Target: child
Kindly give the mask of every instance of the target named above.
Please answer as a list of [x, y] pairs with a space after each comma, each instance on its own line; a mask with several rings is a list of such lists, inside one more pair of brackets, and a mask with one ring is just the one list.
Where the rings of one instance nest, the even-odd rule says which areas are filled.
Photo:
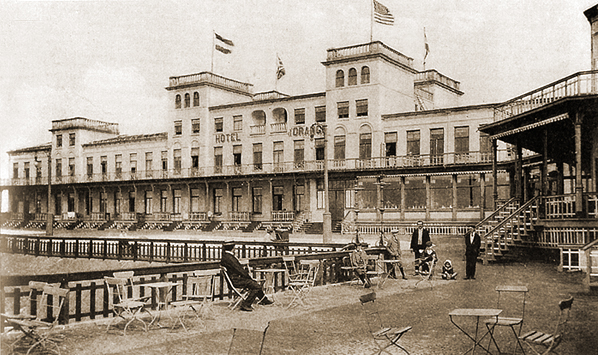
[[434, 244], [430, 241], [426, 242], [426, 247], [422, 255], [420, 266], [420, 273], [425, 274], [429, 273], [434, 265], [435, 265], [438, 259], [436, 253], [434, 249]]
[[454, 270], [451, 262], [448, 258], [444, 263], [443, 265], [442, 274], [442, 278], [448, 280], [452, 280], [456, 279], [457, 274]]

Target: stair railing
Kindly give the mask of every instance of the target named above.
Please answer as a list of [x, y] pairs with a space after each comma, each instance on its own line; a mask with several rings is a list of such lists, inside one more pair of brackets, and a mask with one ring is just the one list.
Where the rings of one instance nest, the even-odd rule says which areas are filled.
[[497, 215], [503, 211], [509, 206], [516, 200], [516, 196], [507, 201], [501, 206], [497, 209], [491, 214], [475, 225], [475, 230], [479, 232], [482, 231], [485, 233], [481, 235], [482, 239], [487, 234], [487, 230], [482, 230], [480, 228], [485, 225], [488, 221], [492, 219]]
[[518, 218], [519, 214], [527, 209], [531, 205], [535, 202], [539, 200], [541, 196], [535, 196], [520, 207], [510, 215], [506, 218], [500, 222], [492, 229], [488, 232], [486, 234], [482, 240], [484, 247], [484, 263], [486, 264], [488, 260], [488, 255], [489, 253], [488, 246], [490, 243], [490, 249], [493, 260], [495, 256], [495, 244], [498, 244], [499, 240], [495, 240], [494, 236], [503, 226], [512, 221], [515, 217]]

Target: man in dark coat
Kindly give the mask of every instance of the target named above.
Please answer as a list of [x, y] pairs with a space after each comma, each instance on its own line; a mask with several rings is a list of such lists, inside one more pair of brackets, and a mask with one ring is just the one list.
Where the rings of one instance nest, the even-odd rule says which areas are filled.
[[240, 303], [240, 309], [244, 311], [253, 311], [252, 305], [255, 300], [259, 299], [261, 305], [268, 305], [274, 303], [266, 297], [260, 284], [252, 278], [248, 271], [243, 266], [233, 252], [235, 245], [233, 242], [227, 242], [223, 244], [223, 249], [221, 261], [221, 265], [225, 267], [233, 285], [237, 288], [249, 290], [248, 296]]
[[415, 273], [418, 274], [419, 272], [419, 264], [418, 260], [421, 259], [421, 253], [425, 248], [427, 242], [430, 241], [429, 231], [424, 228], [423, 221], [417, 221], [417, 229], [413, 232], [410, 247], [414, 253], [416, 262], [415, 263]]
[[466, 275], [464, 279], [475, 279], [476, 262], [479, 254], [479, 250], [481, 245], [481, 240], [479, 234], [475, 232], [474, 226], [468, 226], [468, 232], [464, 235], [466, 250], [465, 254], [466, 258]]

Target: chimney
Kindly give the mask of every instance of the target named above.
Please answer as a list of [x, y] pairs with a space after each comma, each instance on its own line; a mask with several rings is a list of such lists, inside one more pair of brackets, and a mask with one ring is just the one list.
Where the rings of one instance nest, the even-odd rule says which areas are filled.
[[595, 5], [585, 11], [584, 10], [584, 14], [590, 23], [591, 27], [591, 70], [598, 70], [598, 5]]

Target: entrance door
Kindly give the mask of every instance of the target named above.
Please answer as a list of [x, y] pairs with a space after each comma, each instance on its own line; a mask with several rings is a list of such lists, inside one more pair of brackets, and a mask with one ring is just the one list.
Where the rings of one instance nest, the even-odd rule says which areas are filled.
[[330, 203], [331, 223], [333, 227], [339, 222], [343, 220], [344, 214], [345, 198], [345, 194], [344, 190], [331, 190], [329, 195]]

